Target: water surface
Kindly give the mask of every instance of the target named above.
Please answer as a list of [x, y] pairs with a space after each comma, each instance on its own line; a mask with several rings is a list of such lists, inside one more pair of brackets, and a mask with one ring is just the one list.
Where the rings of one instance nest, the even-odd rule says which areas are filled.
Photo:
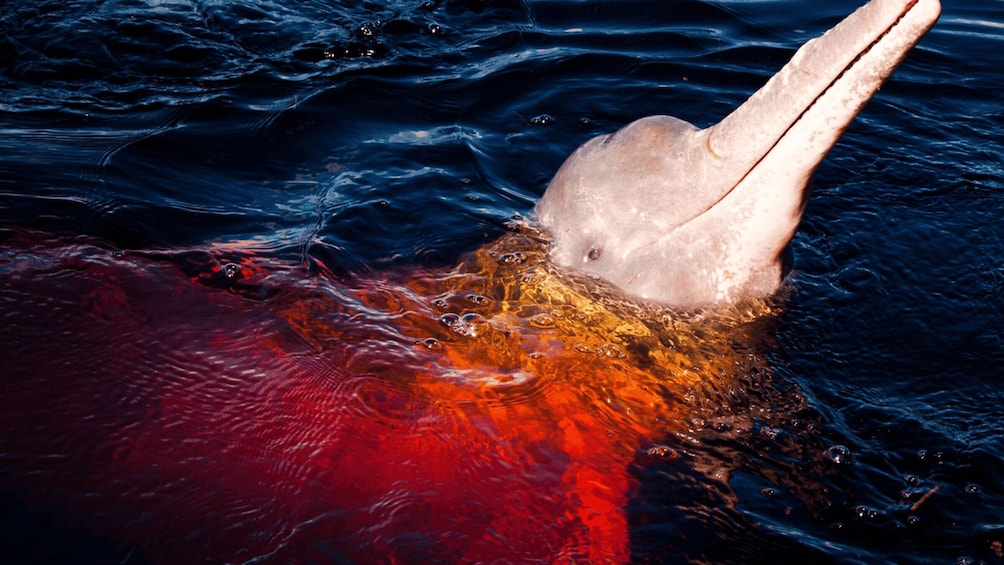
[[[29, 263], [44, 283], [6, 288], [3, 338], [19, 361], [48, 342], [61, 346], [60, 362], [105, 363], [103, 375], [156, 374], [187, 345], [228, 343], [240, 352], [246, 332], [280, 338], [279, 347], [312, 359], [320, 344], [282, 341], [286, 327], [245, 304], [274, 300], [257, 286], [213, 280], [213, 267], [250, 256], [280, 272], [281, 286], [320, 292], [333, 304], [378, 320], [372, 333], [355, 334], [360, 344], [406, 343], [381, 317], [396, 313], [344, 291], [398, 272], [446, 272], [464, 256], [502, 236], [507, 221], [527, 216], [564, 157], [585, 140], [648, 114], [673, 114], [703, 127], [719, 120], [763, 83], [797, 48], [854, 9], [857, 2], [540, 1], [237, 2], [148, 0], [97, 2], [7, 2], [0, 18], [0, 217], [6, 274]], [[812, 198], [793, 244], [795, 266], [780, 312], [754, 334], [770, 378], [747, 377], [704, 398], [727, 404], [727, 427], [704, 405], [690, 423], [659, 439], [674, 457], [647, 456], [643, 445], [624, 471], [633, 486], [625, 508], [633, 562], [747, 562], [795, 555], [842, 563], [1003, 562], [1004, 558], [1004, 444], [1002, 431], [1004, 210], [1004, 84], [998, 58], [1004, 46], [1004, 3], [966, 0], [945, 3], [942, 18], [857, 119], [817, 172]], [[44, 482], [48, 466], [33, 467], [45, 428], [5, 431], [0, 446], [5, 561], [144, 562], [158, 557], [89, 523], [142, 522], [144, 517], [94, 511], [78, 483]], [[8, 365], [5, 397], [32, 378], [63, 391], [62, 399], [114, 397], [116, 407], [185, 396], [166, 385], [99, 391]], [[85, 333], [100, 322], [74, 318], [62, 331], [48, 326], [85, 286], [123, 333], [122, 343], [108, 344]], [[236, 390], [212, 375], [293, 370], [256, 349], [216, 373], [192, 366], [193, 390], [207, 395]], [[46, 242], [68, 239], [82, 244], [82, 256], [116, 274], [87, 286]], [[429, 409], [401, 386], [359, 412], [392, 419]], [[101, 422], [137, 443], [158, 439], [128, 425], [157, 415], [124, 412]], [[337, 560], [339, 543], [305, 529], [306, 560]], [[54, 400], [52, 423], [96, 421], [84, 406], [65, 410]], [[179, 269], [216, 293], [196, 294], [162, 281]], [[182, 497], [189, 485], [127, 484], [155, 495]], [[125, 288], [145, 309], [128, 309], [100, 288]], [[114, 484], [85, 484], [114, 505]], [[341, 373], [353, 359], [320, 355]], [[59, 441], [45, 447], [62, 457], [76, 452]], [[201, 320], [209, 312], [230, 320], [220, 327]], [[246, 413], [219, 416], [231, 430]], [[189, 324], [193, 333], [157, 333]], [[189, 298], [176, 304], [165, 299], [175, 291]], [[373, 382], [342, 379], [364, 391]], [[339, 408], [313, 398], [327, 415]], [[248, 516], [270, 510], [249, 502]], [[291, 476], [263, 467], [261, 476]], [[448, 459], [450, 437], [438, 438]], [[143, 270], [123, 276], [122, 264]]]

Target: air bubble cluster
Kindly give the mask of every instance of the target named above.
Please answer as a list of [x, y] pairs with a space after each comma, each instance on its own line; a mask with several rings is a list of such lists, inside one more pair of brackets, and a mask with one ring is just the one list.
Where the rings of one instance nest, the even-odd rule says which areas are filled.
[[440, 316], [440, 322], [451, 330], [452, 333], [461, 337], [474, 338], [485, 335], [490, 331], [491, 327], [487, 319], [482, 315], [475, 313], [469, 313], [462, 315], [451, 313]]
[[825, 453], [826, 458], [837, 465], [849, 465], [853, 463], [853, 457], [850, 449], [842, 445], [834, 445], [828, 448]]

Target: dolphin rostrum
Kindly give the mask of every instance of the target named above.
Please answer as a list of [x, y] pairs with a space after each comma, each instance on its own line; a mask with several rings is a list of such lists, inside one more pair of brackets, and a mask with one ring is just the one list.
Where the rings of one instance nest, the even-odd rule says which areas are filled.
[[555, 263], [607, 279], [629, 294], [676, 307], [702, 307], [728, 304], [768, 296], [778, 288], [786, 273], [784, 254], [801, 218], [807, 198], [809, 177], [846, 127], [940, 15], [939, 0], [872, 0], [820, 37], [803, 45], [786, 65], [742, 105], [716, 125], [703, 129], [668, 115], [639, 119], [613, 134], [596, 137], [575, 151], [558, 171], [536, 208], [537, 219], [553, 236], [551, 254]]

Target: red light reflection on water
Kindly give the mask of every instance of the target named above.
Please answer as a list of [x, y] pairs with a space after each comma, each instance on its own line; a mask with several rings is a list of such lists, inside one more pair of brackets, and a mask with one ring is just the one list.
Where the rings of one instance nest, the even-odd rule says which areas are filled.
[[[596, 321], [534, 300], [538, 287], [524, 285], [518, 298], [495, 274], [472, 269], [357, 281], [341, 286], [290, 270], [277, 274], [245, 264], [248, 280], [270, 284], [270, 298], [260, 300], [193, 282], [212, 275], [187, 275], [170, 262], [116, 254], [85, 244], [12, 248], [0, 270], [5, 317], [2, 341], [10, 347], [8, 375], [3, 380], [0, 447], [9, 472], [0, 485], [23, 494], [29, 506], [58, 510], [60, 524], [133, 544], [155, 561], [331, 560], [339, 557], [356, 562], [466, 561], [625, 562], [629, 557], [629, 532], [623, 509], [632, 488], [627, 467], [653, 434], [679, 418], [654, 367], [638, 368], [637, 354], [610, 340], [610, 332], [576, 333]], [[495, 250], [483, 252], [476, 261], [510, 261]], [[524, 283], [534, 277], [515, 270]]]

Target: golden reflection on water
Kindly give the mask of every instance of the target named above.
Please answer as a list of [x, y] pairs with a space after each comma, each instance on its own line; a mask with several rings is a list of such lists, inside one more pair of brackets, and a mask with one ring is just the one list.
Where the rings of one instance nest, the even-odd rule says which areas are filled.
[[[627, 468], [640, 453], [659, 459], [679, 455], [662, 440], [684, 436], [718, 418], [744, 419], [744, 407], [729, 406], [743, 378], [767, 366], [758, 345], [763, 339], [756, 321], [770, 318], [774, 313], [769, 303], [748, 304], [723, 312], [684, 313], [632, 301], [601, 282], [559, 270], [548, 262], [545, 236], [526, 226], [517, 226], [498, 240], [470, 254], [453, 271], [425, 270], [394, 273], [353, 283], [353, 305], [325, 300], [292, 303], [279, 313], [306, 339], [322, 348], [336, 345], [370, 353], [352, 356], [353, 372], [376, 372], [409, 383], [449, 417], [488, 433], [507, 446], [533, 453], [544, 451], [567, 457], [559, 486], [576, 500], [569, 510], [586, 529], [584, 546], [592, 558], [628, 554], [628, 529], [623, 509], [632, 487]], [[326, 323], [334, 310], [356, 321], [369, 320], [368, 329]], [[455, 441], [463, 443], [462, 429]]]

